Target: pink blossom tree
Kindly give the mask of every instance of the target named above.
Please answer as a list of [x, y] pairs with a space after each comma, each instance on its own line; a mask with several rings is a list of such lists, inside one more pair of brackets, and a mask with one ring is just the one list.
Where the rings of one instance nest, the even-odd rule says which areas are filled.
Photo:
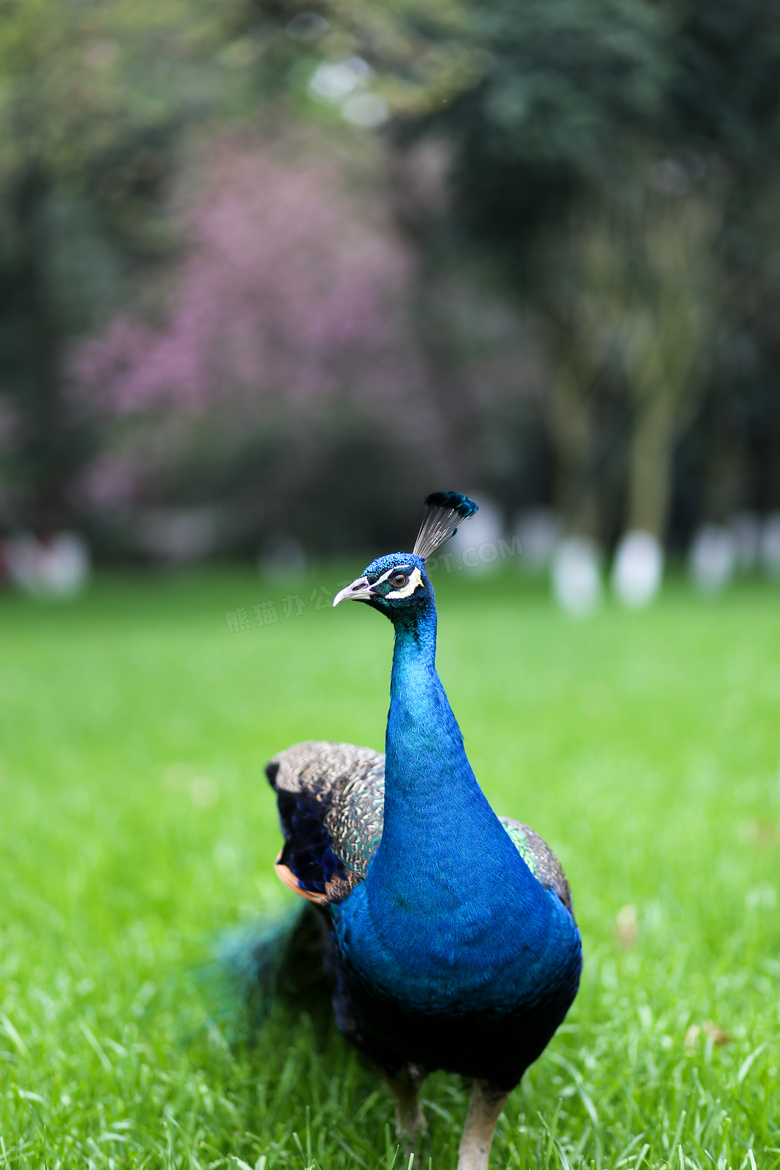
[[283, 153], [267, 143], [232, 140], [214, 144], [194, 197], [182, 216], [188, 245], [171, 283], [167, 303], [155, 320], [143, 312], [118, 314], [100, 335], [77, 346], [71, 367], [76, 382], [98, 396], [103, 410], [125, 413], [162, 404], [197, 412], [232, 401], [251, 414], [272, 401], [298, 411], [331, 395], [349, 392], [367, 405], [412, 389], [419, 378], [410, 344], [403, 302], [409, 275], [409, 257], [365, 175], [358, 175], [357, 189], [348, 190], [344, 166], [323, 155]]
[[[321, 150], [235, 137], [211, 143], [190, 181], [192, 192], [181, 212], [185, 245], [163, 292], [149, 283], [135, 312], [120, 312], [100, 334], [76, 346], [69, 365], [76, 397], [116, 432], [85, 476], [81, 487], [92, 504], [115, 505], [120, 498], [154, 498], [150, 485], [170, 475], [171, 465], [203, 442], [204, 419], [209, 421], [207, 447], [224, 462], [233, 446], [270, 433], [298, 453], [292, 463], [319, 458], [325, 417], [337, 410], [366, 419], [366, 426], [408, 452], [439, 449], [437, 416], [425, 393], [423, 371], [407, 311], [413, 268], [408, 250], [364, 160], [331, 156]], [[273, 494], [284, 494], [284, 483], [277, 467]]]

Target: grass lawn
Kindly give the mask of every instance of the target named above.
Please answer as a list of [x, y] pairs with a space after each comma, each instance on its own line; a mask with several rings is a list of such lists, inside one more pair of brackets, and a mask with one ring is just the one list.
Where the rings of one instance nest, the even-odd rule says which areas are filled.
[[[316, 609], [309, 593], [363, 568], [355, 561], [295, 587], [307, 605], [301, 616], [283, 617], [284, 588], [238, 572], [187, 578], [103, 580], [76, 603], [56, 605], [0, 596], [0, 1167], [132, 1167], [388, 1168], [396, 1156], [389, 1094], [332, 1029], [324, 1033], [310, 1018], [272, 1019], [252, 1048], [234, 1050], [194, 971], [208, 959], [219, 932], [295, 902], [272, 875], [279, 831], [261, 765], [277, 750], [305, 737], [341, 739], [382, 747], [392, 645], [390, 624], [361, 606]], [[565, 1025], [514, 1095], [498, 1128], [491, 1167], [780, 1168], [780, 589], [746, 583], [724, 598], [704, 603], [674, 583], [654, 610], [639, 615], [611, 609], [581, 624], [558, 615], [542, 589], [511, 577], [469, 582], [456, 576], [439, 580], [440, 669], [477, 775], [497, 811], [526, 819], [557, 849], [571, 883], [586, 956], [582, 988]], [[458, 1079], [437, 1073], [423, 1087], [430, 1130], [416, 1166], [452, 1170], [468, 1097]], [[279, 622], [256, 627], [252, 605], [276, 600]], [[246, 607], [251, 629], [229, 633], [225, 614]]]

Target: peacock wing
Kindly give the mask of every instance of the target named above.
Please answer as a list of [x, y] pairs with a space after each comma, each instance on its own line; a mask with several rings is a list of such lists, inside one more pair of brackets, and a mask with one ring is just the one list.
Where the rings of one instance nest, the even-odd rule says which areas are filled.
[[277, 875], [295, 892], [313, 902], [323, 904], [343, 901], [355, 886], [363, 880], [382, 835], [384, 787], [384, 755], [370, 749], [349, 744], [320, 741], [298, 743], [280, 753], [266, 765], [266, 774], [276, 793], [284, 845], [276, 863]]
[[531, 872], [544, 887], [554, 890], [568, 910], [573, 916], [573, 909], [570, 889], [561, 865], [553, 852], [540, 836], [528, 826], [516, 820], [500, 816], [500, 820]]
[[[294, 745], [275, 756], [266, 767], [266, 774], [276, 793], [284, 845], [275, 865], [281, 880], [300, 895], [319, 905], [342, 901], [363, 880], [383, 833], [384, 755], [366, 747], [326, 741], [308, 741]], [[562, 867], [552, 850], [532, 828], [512, 818], [500, 817], [501, 822], [532, 873], [542, 885], [555, 891], [565, 906], [573, 913], [570, 889]]]

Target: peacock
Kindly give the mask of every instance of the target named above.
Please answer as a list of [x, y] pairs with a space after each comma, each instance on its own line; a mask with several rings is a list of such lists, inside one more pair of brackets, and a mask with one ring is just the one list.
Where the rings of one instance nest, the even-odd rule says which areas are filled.
[[308, 902], [319, 921], [322, 962], [331, 982], [333, 1008], [339, 1029], [381, 1072], [394, 1096], [399, 1133], [413, 1144], [426, 1125], [418, 1094], [427, 1073], [440, 1068], [470, 1078], [473, 1083], [457, 1170], [486, 1170], [494, 1131], [509, 1094], [561, 1024], [576, 994], [583, 961], [568, 882], [553, 852], [527, 825], [495, 814], [479, 786], [465, 753], [462, 735], [435, 667], [437, 610], [425, 563], [478, 507], [461, 492], [436, 492], [426, 497], [424, 517], [413, 551], [380, 556], [333, 599], [333, 607], [347, 600], [364, 602], [394, 623], [394, 647], [384, 756], [369, 748], [334, 742], [303, 742], [282, 751], [267, 764], [267, 776], [276, 793], [284, 844], [274, 866], [281, 881]]

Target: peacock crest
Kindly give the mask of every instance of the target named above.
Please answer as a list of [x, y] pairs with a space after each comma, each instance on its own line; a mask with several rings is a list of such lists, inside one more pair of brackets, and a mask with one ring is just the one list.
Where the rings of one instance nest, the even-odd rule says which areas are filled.
[[464, 494], [455, 492], [435, 492], [427, 496], [424, 502], [426, 510], [412, 553], [424, 561], [434, 554], [456, 531], [462, 521], [474, 515], [478, 509], [478, 505]]

